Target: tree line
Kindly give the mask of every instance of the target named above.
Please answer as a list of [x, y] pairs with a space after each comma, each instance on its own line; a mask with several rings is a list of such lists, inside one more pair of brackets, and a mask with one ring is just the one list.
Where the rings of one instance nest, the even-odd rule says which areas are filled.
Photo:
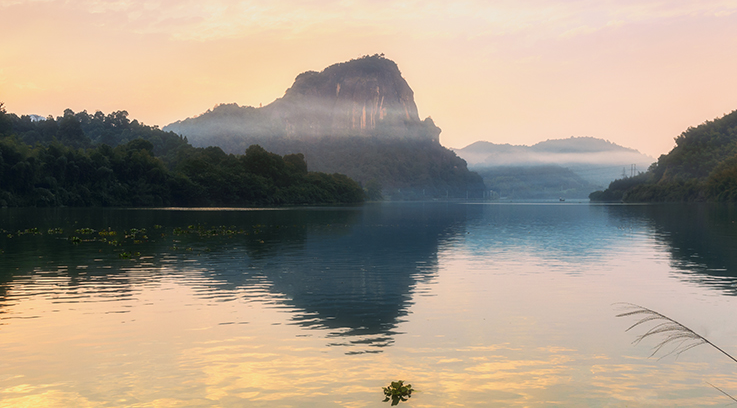
[[450, 150], [432, 140], [400, 139], [367, 136], [361, 137], [327, 136], [302, 140], [282, 137], [240, 137], [225, 135], [208, 139], [208, 144], [215, 144], [230, 152], [242, 150], [246, 145], [257, 144], [277, 154], [303, 153], [311, 169], [322, 172], [345, 174], [368, 188], [379, 191], [393, 200], [417, 200], [443, 198], [482, 198], [485, 190], [483, 179], [476, 173], [468, 170], [466, 162]]
[[626, 177], [612, 182], [606, 190], [593, 192], [589, 198], [594, 201], [657, 202], [688, 202], [692, 201], [737, 202], [737, 110], [722, 117], [702, 124], [696, 127], [691, 127], [675, 138], [676, 146], [667, 154], [662, 155], [646, 172], [633, 177]]
[[106, 115], [99, 111], [92, 115], [85, 111], [77, 113], [67, 109], [61, 117], [40, 119], [8, 113], [0, 102], [0, 206], [240, 206], [302, 204], [355, 203], [363, 201], [365, 193], [358, 183], [344, 175], [309, 172], [303, 154], [297, 153], [282, 156], [269, 152], [257, 145], [250, 145], [242, 155], [225, 153], [218, 147], [194, 148], [184, 137], [128, 119], [127, 111], [117, 111]]

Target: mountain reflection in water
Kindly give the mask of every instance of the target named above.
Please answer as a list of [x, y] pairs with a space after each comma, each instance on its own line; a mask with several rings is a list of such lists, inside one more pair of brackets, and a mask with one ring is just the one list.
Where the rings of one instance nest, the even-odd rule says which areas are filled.
[[607, 209], [611, 217], [623, 223], [646, 225], [656, 239], [670, 253], [674, 276], [692, 282], [719, 290], [724, 294], [732, 296], [737, 295], [737, 207], [724, 205], [706, 204], [662, 204], [639, 206], [608, 206]]
[[600, 205], [556, 203], [388, 203], [358, 207], [266, 209], [0, 209], [0, 385], [0, 408], [20, 406], [70, 407], [125, 406], [373, 407], [382, 403], [382, 387], [397, 379], [407, 380], [417, 390], [407, 404], [432, 407], [458, 406], [499, 407], [711, 406], [730, 402], [703, 381], [735, 394], [737, 390], [735, 368], [705, 348], [695, 348], [676, 359], [651, 360], [649, 344], [631, 345], [635, 334], [624, 331], [631, 323], [615, 317], [614, 302], [639, 303], [675, 317], [733, 353], [737, 327], [734, 315], [737, 233], [733, 208], [701, 205]]
[[[32, 296], [34, 291], [50, 289], [36, 284], [33, 271], [39, 272], [38, 260], [48, 265], [63, 265], [43, 271], [46, 276], [65, 276], [68, 290], [88, 284], [107, 287], [110, 295], [120, 299], [135, 296], [136, 286], [157, 279], [157, 274], [137, 273], [138, 269], [155, 270], [165, 265], [179, 272], [196, 268], [205, 280], [198, 279], [199, 294], [229, 301], [238, 289], [265, 288], [279, 299], [280, 307], [292, 307], [292, 323], [307, 328], [328, 329], [336, 339], [329, 343], [334, 346], [349, 346], [347, 353], [378, 352], [392, 341], [396, 326], [412, 303], [412, 291], [417, 281], [430, 281], [437, 273], [437, 254], [439, 242], [459, 232], [475, 207], [464, 207], [449, 217], [447, 206], [385, 206], [328, 208], [201, 211], [75, 209], [5, 209], [4, 233], [17, 236], [2, 238], [7, 261], [2, 266], [0, 294], [5, 295], [11, 286], [24, 296]], [[146, 228], [147, 239], [137, 244], [130, 239], [119, 248], [101, 241], [98, 233], [83, 235], [74, 231], [84, 227], [102, 231], [117, 231], [112, 237], [123, 242], [126, 230]], [[68, 265], [87, 265], [91, 257], [104, 258], [105, 267], [68, 268]], [[123, 251], [141, 252], [141, 261], [114, 259]], [[44, 232], [42, 237], [16, 233], [30, 228]], [[81, 236], [84, 242], [72, 246], [69, 236]], [[46, 234], [53, 227], [66, 231], [58, 235]], [[31, 284], [27, 289], [17, 290], [25, 283]], [[19, 300], [16, 295], [4, 301]], [[210, 229], [217, 230], [218, 234], [208, 234]], [[172, 234], [174, 227], [183, 232]]]

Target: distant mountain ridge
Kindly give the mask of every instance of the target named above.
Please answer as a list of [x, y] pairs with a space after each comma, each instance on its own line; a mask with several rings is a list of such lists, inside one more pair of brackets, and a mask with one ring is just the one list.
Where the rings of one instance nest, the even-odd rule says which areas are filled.
[[575, 163], [601, 163], [601, 155], [606, 155], [605, 163], [653, 163], [654, 159], [636, 150], [618, 145], [605, 140], [592, 137], [572, 137], [565, 139], [549, 139], [531, 146], [521, 145], [499, 144], [483, 141], [476, 142], [462, 149], [452, 149], [468, 162], [469, 166], [476, 167], [511, 165], [529, 165]]
[[469, 168], [479, 171], [490, 168], [501, 167], [535, 167], [552, 165], [568, 168], [585, 180], [597, 186], [604, 186], [622, 175], [646, 170], [656, 160], [636, 150], [618, 145], [602, 139], [591, 137], [572, 137], [565, 139], [550, 139], [531, 146], [504, 144], [499, 144], [483, 141], [476, 142], [462, 149], [453, 149], [459, 156], [467, 161]]

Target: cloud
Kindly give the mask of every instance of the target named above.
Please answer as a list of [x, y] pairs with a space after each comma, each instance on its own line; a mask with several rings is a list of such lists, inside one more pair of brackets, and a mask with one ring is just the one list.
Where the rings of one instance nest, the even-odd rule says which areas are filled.
[[664, 3], [660, 1], [615, 1], [591, 2], [582, 0], [560, 1], [529, 0], [525, 1], [498, 1], [466, 0], [451, 2], [435, 0], [430, 1], [306, 0], [270, 1], [217, 0], [204, 2], [191, 0], [163, 0], [148, 2], [125, 0], [84, 0], [71, 3], [60, 0], [10, 0], [2, 3], [4, 7], [45, 2], [71, 7], [102, 20], [107, 24], [119, 25], [138, 33], [158, 33], [180, 40], [208, 41], [226, 38], [241, 38], [262, 33], [278, 33], [283, 36], [328, 34], [347, 31], [394, 32], [431, 37], [463, 36], [470, 37], [507, 36], [521, 33], [534, 36], [558, 36], [567, 37], [585, 34], [605, 28], [643, 22], [710, 16], [724, 17], [737, 13], [737, 5], [732, 1], [693, 2], [679, 1]]

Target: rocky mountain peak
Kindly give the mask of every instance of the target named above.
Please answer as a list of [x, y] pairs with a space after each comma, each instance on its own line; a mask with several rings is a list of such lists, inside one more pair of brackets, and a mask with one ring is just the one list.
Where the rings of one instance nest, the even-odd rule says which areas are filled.
[[407, 137], [418, 137], [417, 128], [413, 133], [412, 127], [423, 127], [415, 104], [413, 92], [401, 74], [396, 64], [382, 55], [372, 55], [329, 66], [321, 72], [307, 71], [297, 76], [293, 85], [286, 91], [284, 96], [264, 108], [272, 118], [283, 122], [288, 136], [308, 135], [312, 136], [337, 135], [379, 135]]
[[[227, 132], [229, 136], [239, 136], [249, 138], [277, 137], [300, 140], [324, 137], [342, 137], [367, 136], [394, 139], [415, 139], [439, 142], [440, 129], [430, 119], [420, 120], [413, 92], [399, 70], [397, 64], [380, 54], [376, 54], [332, 65], [319, 72], [309, 71], [299, 74], [284, 96], [261, 108], [242, 107], [230, 105], [222, 105], [195, 118], [191, 118], [168, 125], [165, 129], [186, 135], [195, 144], [199, 136], [210, 137]], [[241, 115], [235, 113], [233, 109], [241, 109]]]

